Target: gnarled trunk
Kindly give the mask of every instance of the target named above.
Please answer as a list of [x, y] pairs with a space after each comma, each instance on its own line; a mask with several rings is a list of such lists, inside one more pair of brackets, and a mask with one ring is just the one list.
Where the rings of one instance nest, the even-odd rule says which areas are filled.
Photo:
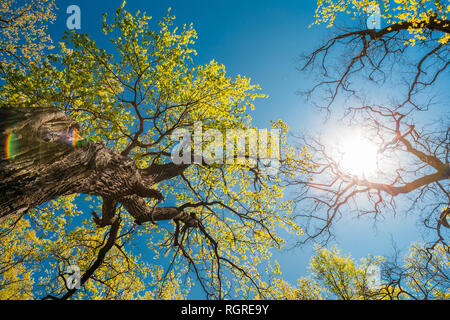
[[78, 125], [63, 112], [48, 108], [0, 107], [0, 141], [3, 147], [0, 156], [0, 219], [9, 215], [22, 212], [61, 196], [77, 193], [103, 196], [103, 218], [97, 221], [100, 225], [112, 224], [117, 203], [122, 203], [138, 222], [168, 219], [178, 219], [192, 225], [196, 223], [189, 216], [177, 208], [150, 208], [142, 198], [154, 198], [162, 200], [162, 195], [156, 190], [150, 188], [153, 184], [180, 174], [188, 166], [169, 164], [151, 166], [144, 170], [139, 170], [130, 158], [114, 153], [103, 145], [89, 142], [81, 138]]

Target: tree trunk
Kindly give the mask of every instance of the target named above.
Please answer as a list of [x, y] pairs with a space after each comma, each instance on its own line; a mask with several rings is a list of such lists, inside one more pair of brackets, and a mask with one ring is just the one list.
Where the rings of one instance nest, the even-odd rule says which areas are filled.
[[178, 219], [190, 224], [194, 223], [190, 217], [176, 208], [150, 208], [142, 198], [154, 198], [162, 200], [162, 195], [156, 190], [150, 188], [153, 184], [180, 174], [187, 167], [170, 164], [152, 166], [144, 170], [139, 170], [130, 158], [114, 153], [103, 145], [86, 141], [80, 137], [78, 124], [63, 112], [48, 108], [34, 108], [0, 107], [0, 140], [3, 147], [0, 156], [0, 218], [26, 211], [58, 197], [76, 193], [103, 196], [103, 221], [96, 221], [103, 225], [111, 224], [117, 203], [122, 202], [139, 223], [156, 219]]

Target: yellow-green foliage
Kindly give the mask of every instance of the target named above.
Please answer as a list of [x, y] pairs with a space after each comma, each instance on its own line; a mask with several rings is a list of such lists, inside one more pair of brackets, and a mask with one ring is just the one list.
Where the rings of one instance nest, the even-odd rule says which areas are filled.
[[[424, 31], [424, 25], [428, 23], [432, 20], [444, 27], [449, 28], [448, 22], [450, 10], [450, 4], [444, 0], [341, 0], [318, 0], [318, 6], [316, 11], [314, 24], [320, 24], [325, 23], [329, 27], [333, 26], [337, 15], [344, 14], [350, 17], [355, 18], [360, 17], [367, 18], [367, 11], [370, 6], [375, 5], [379, 5], [384, 24], [383, 27], [389, 31], [392, 26], [398, 24], [408, 25], [407, 29], [412, 36], [404, 43], [414, 46], [417, 40], [425, 40]], [[442, 35], [436, 40], [443, 44], [447, 43], [450, 39], [450, 33], [442, 33]]]
[[40, 255], [37, 248], [41, 245], [41, 240], [38, 239], [34, 231], [27, 220], [15, 217], [3, 220], [0, 226], [0, 251], [1, 255], [0, 266], [0, 300], [21, 299], [29, 299], [33, 297], [31, 292], [34, 282], [33, 277], [35, 274], [35, 268], [31, 267], [33, 262], [39, 259]]
[[335, 247], [330, 249], [319, 247], [316, 248], [316, 255], [313, 256], [310, 263], [310, 267], [313, 274], [323, 286], [337, 298], [345, 300], [354, 300], [367, 299], [373, 295], [368, 290], [366, 273], [369, 265], [379, 265], [383, 262], [383, 258], [379, 257], [373, 257], [369, 256], [358, 264], [348, 255], [343, 254]]
[[[223, 132], [227, 129], [248, 129], [252, 127], [248, 111], [254, 108], [253, 100], [264, 96], [248, 77], [238, 75], [233, 78], [227, 75], [224, 66], [213, 60], [205, 65], [196, 65], [193, 60], [196, 53], [192, 46], [197, 35], [191, 24], [180, 29], [174, 26], [175, 17], [169, 14], [155, 26], [151, 24], [151, 17], [139, 12], [133, 15], [124, 9], [125, 2], [117, 11], [111, 22], [105, 14], [102, 29], [114, 47], [113, 53], [108, 53], [87, 35], [74, 32], [67, 33], [58, 54], [54, 54], [31, 66], [24, 72], [10, 75], [0, 94], [1, 99], [11, 104], [52, 105], [69, 113], [82, 127], [85, 135], [95, 142], [102, 142], [117, 152], [122, 151], [139, 126], [138, 113], [149, 120], [139, 138], [140, 143], [148, 147], [136, 147], [129, 155], [141, 169], [161, 160], [153, 154], [160, 152], [170, 152], [175, 143], [167, 135], [156, 141], [161, 132], [170, 132], [171, 127], [192, 129], [194, 122], [201, 121], [204, 129], [217, 128]], [[193, 282], [193, 262], [208, 276], [205, 285], [214, 297], [235, 296], [254, 296], [258, 294], [256, 288], [264, 283], [257, 265], [270, 258], [270, 248], [283, 246], [284, 240], [278, 235], [280, 228], [300, 236], [301, 230], [291, 215], [292, 210], [290, 201], [282, 201], [283, 191], [278, 185], [279, 179], [272, 177], [253, 176], [251, 164], [246, 163], [233, 165], [193, 166], [171, 183], [160, 184], [157, 188], [168, 198], [174, 199], [178, 205], [202, 200], [218, 204], [196, 208], [196, 212], [207, 232], [218, 244], [216, 251], [213, 243], [197, 229], [188, 230], [182, 241], [191, 260], [185, 259], [178, 248], [172, 245], [175, 227], [173, 222], [135, 226], [126, 211], [121, 208], [122, 226], [117, 244], [108, 254], [102, 266], [77, 294], [76, 298], [184, 298]], [[40, 270], [40, 280], [35, 292], [59, 296], [65, 292], [64, 283], [60, 274], [69, 264], [77, 264], [83, 273], [92, 263], [98, 251], [104, 244], [108, 230], [96, 228], [86, 212], [81, 213], [75, 204], [89, 205], [92, 210], [101, 211], [100, 201], [94, 197], [81, 198], [73, 195], [55, 200], [38, 209], [31, 217], [41, 233], [42, 239], [49, 239], [41, 249], [45, 254], [45, 270]], [[275, 121], [272, 126], [282, 131], [282, 160], [297, 173], [308, 167], [308, 155], [305, 149], [299, 152], [286, 145], [287, 126], [282, 121]], [[162, 259], [171, 262], [164, 270]]]
[[405, 287], [410, 288], [410, 294], [420, 299], [429, 299], [448, 300], [450, 297], [450, 281], [447, 279], [450, 271], [450, 258], [448, 250], [442, 244], [438, 244], [431, 250], [422, 244], [416, 243], [412, 245], [404, 259], [405, 279]]
[[[42, 298], [48, 295], [61, 296], [66, 290], [64, 279], [67, 278], [66, 270], [69, 265], [78, 265], [82, 271], [88, 269], [96, 257], [98, 250], [104, 244], [107, 229], [97, 229], [90, 219], [84, 219], [80, 225], [71, 220], [82, 218], [82, 212], [73, 204], [75, 197], [70, 195], [51, 202], [45, 207], [19, 219], [18, 217], [10, 218], [1, 223], [0, 246], [1, 251], [0, 274], [0, 299], [23, 299]], [[127, 229], [107, 256], [103, 264], [75, 297], [79, 299], [87, 298], [92, 299], [180, 299], [185, 297], [191, 286], [189, 282], [183, 283], [182, 279], [176, 278], [173, 270], [168, 276], [165, 282], [161, 282], [163, 268], [157, 263], [150, 263], [142, 258], [139, 252], [135, 254], [132, 245], [127, 244], [132, 236], [137, 237], [138, 233], [132, 232], [135, 228], [132, 221], [124, 219], [122, 227]], [[180, 268], [179, 272], [186, 272]]]
[[[316, 253], [311, 260], [310, 267], [313, 274], [324, 289], [327, 296], [331, 293], [331, 297], [345, 300], [349, 299], [353, 300], [366, 299], [374, 300], [421, 299], [449, 299], [448, 274], [450, 268], [449, 259], [449, 254], [442, 244], [436, 244], [432, 249], [423, 244], [413, 244], [401, 262], [390, 262], [383, 266], [386, 261], [383, 257], [374, 257], [368, 256], [357, 263], [348, 255], [343, 254], [335, 247], [328, 249], [317, 246]], [[379, 287], [375, 288], [368, 287], [367, 270], [371, 264], [385, 269], [385, 275], [381, 277]]]
[[[283, 279], [279, 264], [275, 262], [274, 266], [269, 266], [266, 271], [267, 273], [271, 275], [270, 280], [263, 288], [266, 288], [263, 292], [266, 297], [270, 297], [271, 299], [282, 300], [321, 300], [326, 298], [326, 289], [320, 286], [319, 283], [309, 277], [302, 277], [297, 280], [297, 286], [291, 284]], [[263, 295], [258, 295], [255, 297], [259, 299], [264, 297]]]
[[1, 29], [0, 38], [0, 67], [4, 73], [10, 68], [24, 68], [30, 63], [40, 59], [43, 50], [47, 48], [51, 48], [52, 42], [50, 38], [46, 33], [47, 25], [55, 20], [56, 16], [54, 12], [55, 5], [53, 0], [32, 0], [28, 1], [6, 0], [0, 0], [0, 16], [1, 20], [0, 25]]

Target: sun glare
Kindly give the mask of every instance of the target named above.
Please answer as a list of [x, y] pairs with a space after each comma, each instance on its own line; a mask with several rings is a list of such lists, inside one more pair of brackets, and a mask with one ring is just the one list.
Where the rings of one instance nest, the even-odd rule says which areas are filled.
[[377, 146], [369, 140], [363, 138], [360, 134], [350, 135], [343, 140], [340, 145], [340, 149], [341, 159], [340, 164], [342, 169], [347, 173], [363, 177], [367, 177], [375, 174], [377, 169]]

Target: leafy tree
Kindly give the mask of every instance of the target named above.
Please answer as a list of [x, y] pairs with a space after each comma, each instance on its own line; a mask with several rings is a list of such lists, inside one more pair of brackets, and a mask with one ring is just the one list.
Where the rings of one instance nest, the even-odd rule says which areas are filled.
[[[317, 245], [309, 264], [310, 276], [299, 278], [295, 286], [282, 279], [278, 264], [272, 267], [269, 272], [272, 276], [269, 286], [274, 298], [281, 300], [320, 300], [327, 299], [352, 300], [449, 300], [449, 264], [448, 257], [441, 243], [430, 249], [424, 244], [414, 243], [405, 255], [401, 255], [397, 252], [393, 257], [387, 258], [379, 256], [368, 256], [357, 261], [349, 255], [343, 254], [335, 245], [330, 249]], [[371, 273], [376, 267], [380, 273]]]
[[[175, 18], [170, 13], [154, 28], [150, 17], [139, 12], [132, 15], [121, 6], [110, 21], [105, 14], [101, 29], [110, 39], [113, 50], [102, 49], [87, 34], [67, 33], [58, 53], [47, 54], [52, 42], [45, 32], [45, 23], [54, 20], [53, 2], [37, 0], [24, 5], [2, 1], [0, 16], [2, 43], [0, 49], [2, 80], [0, 116], [0, 141], [7, 147], [0, 157], [0, 299], [54, 298], [101, 299], [184, 299], [196, 282], [209, 298], [338, 299], [448, 299], [448, 248], [442, 226], [448, 227], [449, 203], [448, 126], [445, 118], [433, 128], [418, 129], [413, 115], [432, 106], [428, 93], [448, 71], [449, 8], [441, 1], [384, 0], [382, 16], [389, 25], [379, 30], [366, 29], [367, 11], [377, 1], [319, 1], [315, 23], [335, 26], [339, 15], [348, 15], [361, 23], [357, 29], [344, 27], [323, 46], [306, 58], [305, 68], [318, 68], [319, 82], [309, 94], [325, 89], [318, 106], [330, 112], [343, 94], [354, 104], [364, 101], [361, 105], [346, 109], [350, 125], [363, 126], [379, 145], [379, 154], [403, 161], [396, 170], [383, 172], [381, 181], [372, 181], [345, 171], [318, 139], [304, 139], [297, 150], [286, 144], [287, 126], [279, 120], [271, 124], [281, 132], [280, 178], [264, 174], [267, 162], [253, 159], [248, 149], [242, 162], [212, 163], [195, 152], [189, 157], [193, 164], [171, 163], [171, 152], [180, 143], [169, 138], [180, 129], [192, 130], [201, 122], [203, 130], [218, 129], [224, 136], [227, 129], [254, 130], [247, 110], [253, 108], [253, 100], [264, 97], [246, 76], [227, 76], [224, 66], [214, 61], [200, 66], [194, 63], [196, 33], [192, 26], [174, 27]], [[379, 214], [389, 206], [395, 210], [395, 199], [402, 194], [412, 195], [414, 205], [422, 204], [429, 212], [423, 222], [439, 236], [432, 244], [415, 245], [403, 261], [384, 261], [379, 257], [369, 257], [358, 263], [335, 248], [318, 247], [310, 266], [314, 279], [304, 276], [294, 286], [282, 279], [278, 264], [265, 268], [272, 248], [282, 247], [285, 242], [279, 234], [281, 228], [298, 235], [303, 234], [296, 217], [322, 221], [325, 225], [305, 224], [308, 240], [327, 234], [341, 211], [362, 195], [367, 197], [369, 209], [354, 208], [358, 214]], [[364, 88], [359, 80], [365, 79], [377, 86], [396, 80], [394, 69], [403, 71], [412, 71], [405, 80], [401, 99], [393, 103], [362, 100]], [[378, 290], [369, 289], [366, 273], [370, 264], [383, 266], [383, 283]], [[285, 185], [301, 186], [302, 191], [297, 200], [298, 216], [293, 215], [292, 201], [281, 201]], [[82, 289], [71, 289], [67, 268], [72, 265], [80, 266]], [[335, 49], [341, 50], [343, 63], [334, 68]], [[92, 213], [93, 219], [86, 217], [87, 210]], [[307, 173], [305, 180], [297, 173]], [[170, 206], [160, 206], [166, 200]]]
[[[111, 52], [101, 48], [87, 34], [67, 33], [59, 53], [47, 55], [21, 72], [6, 75], [0, 96], [1, 141], [8, 146], [0, 160], [0, 218], [6, 220], [22, 216], [24, 231], [38, 234], [39, 246], [34, 247], [41, 262], [34, 272], [40, 276], [39, 284], [26, 288], [26, 296], [67, 299], [75, 294], [75, 298], [184, 298], [195, 280], [209, 298], [269, 296], [274, 295], [264, 281], [260, 265], [269, 258], [271, 248], [282, 246], [285, 242], [278, 234], [280, 228], [300, 235], [301, 229], [293, 220], [289, 201], [281, 201], [283, 190], [277, 177], [264, 174], [265, 161], [255, 161], [246, 152], [244, 161], [210, 163], [195, 151], [192, 156], [197, 162], [176, 164], [171, 161], [171, 151], [180, 143], [169, 138], [180, 129], [191, 130], [201, 121], [204, 131], [215, 127], [223, 133], [228, 129], [254, 129], [246, 109], [253, 108], [253, 100], [263, 96], [247, 77], [238, 75], [234, 79], [226, 75], [225, 67], [214, 61], [200, 66], [193, 62], [196, 33], [192, 26], [174, 27], [174, 16], [168, 13], [156, 30], [150, 27], [151, 17], [138, 12], [134, 16], [124, 9], [125, 2], [116, 12], [111, 22], [104, 14], [102, 29], [115, 49]], [[281, 161], [300, 172], [308, 165], [306, 151], [298, 152], [284, 144], [287, 127], [279, 121], [272, 124], [281, 131]], [[69, 287], [66, 271], [71, 264], [80, 266], [82, 290]], [[85, 217], [88, 205], [92, 212], [94, 223]], [[165, 199], [175, 206], [160, 206]], [[152, 262], [142, 256], [153, 256], [156, 261]], [[21, 279], [28, 275], [18, 269]], [[14, 233], [15, 240], [22, 236]]]
[[0, 300], [21, 299], [21, 300], [33, 298], [31, 292], [33, 287], [34, 273], [35, 269], [29, 266], [40, 258], [36, 248], [40, 245], [40, 241], [33, 230], [30, 227], [30, 222], [24, 219], [10, 218], [2, 224], [2, 228], [0, 232], [0, 247], [2, 254], [0, 264]]
[[426, 244], [415, 243], [410, 247], [409, 251], [403, 258], [403, 264], [397, 256], [383, 266], [384, 270], [384, 283], [380, 290], [380, 294], [389, 299], [403, 299], [426, 300], [438, 299], [439, 300], [448, 300], [450, 297], [449, 286], [450, 288], [450, 280], [449, 276], [450, 272], [449, 255], [445, 248], [442, 244], [438, 244], [431, 248]]
[[[268, 288], [269, 297], [273, 299], [282, 300], [323, 300], [326, 296], [326, 289], [323, 287], [316, 281], [310, 277], [302, 277], [297, 280], [297, 285], [293, 285], [283, 279], [279, 264], [276, 262], [274, 266], [270, 265], [267, 271], [267, 273], [271, 275], [268, 285], [264, 286]], [[265, 296], [258, 295], [255, 297], [261, 299]]]
[[0, 26], [1, 30], [0, 37], [0, 72], [5, 73], [12, 72], [8, 69], [17, 68], [22, 69], [27, 67], [31, 63], [40, 59], [42, 52], [46, 49], [51, 48], [52, 44], [51, 38], [46, 34], [47, 24], [53, 22], [56, 16], [53, 10], [55, 9], [54, 1], [50, 0], [33, 0], [24, 2], [12, 0], [2, 0], [0, 3]]
[[310, 267], [313, 274], [332, 296], [344, 300], [355, 300], [375, 298], [377, 297], [371, 289], [368, 283], [368, 270], [369, 266], [380, 266], [383, 261], [382, 257], [370, 257], [363, 259], [359, 265], [349, 256], [345, 255], [341, 255], [340, 251], [334, 246], [331, 250], [321, 247], [316, 247], [316, 253], [311, 260]]
[[[449, 295], [448, 289], [449, 285], [448, 268], [449, 270], [448, 258], [441, 243], [430, 251], [424, 244], [413, 244], [410, 248], [408, 253], [401, 258], [397, 256], [387, 260], [382, 257], [370, 257], [361, 260], [358, 264], [351, 256], [343, 254], [334, 246], [331, 250], [321, 247], [316, 247], [316, 254], [312, 257], [310, 265], [312, 273], [323, 288], [324, 293], [335, 298], [345, 300], [391, 300], [412, 299], [416, 300], [439, 299], [448, 299]], [[370, 284], [369, 269], [372, 265], [380, 268], [380, 282], [372, 286]]]

